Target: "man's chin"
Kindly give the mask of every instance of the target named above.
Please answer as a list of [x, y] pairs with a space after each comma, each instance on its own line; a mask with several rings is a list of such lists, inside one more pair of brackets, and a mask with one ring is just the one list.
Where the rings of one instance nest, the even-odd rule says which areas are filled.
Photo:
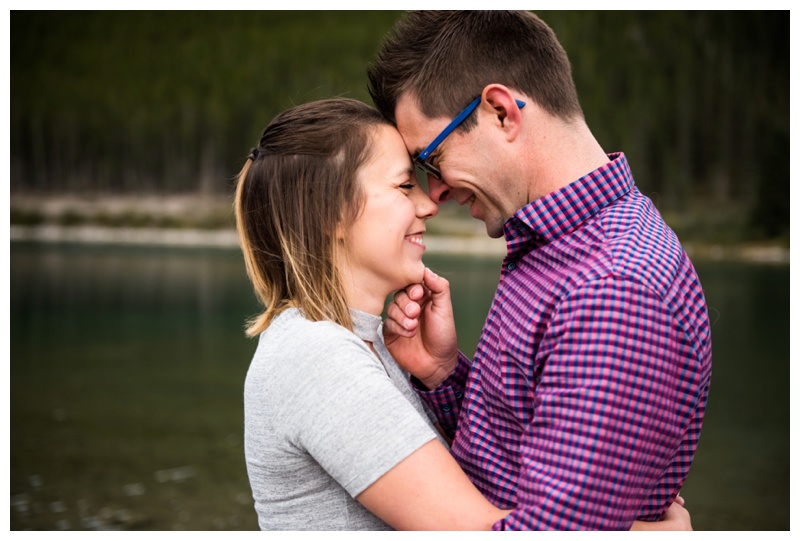
[[493, 222], [485, 221], [486, 230], [487, 234], [490, 238], [499, 238], [504, 236], [503, 224], [498, 224]]

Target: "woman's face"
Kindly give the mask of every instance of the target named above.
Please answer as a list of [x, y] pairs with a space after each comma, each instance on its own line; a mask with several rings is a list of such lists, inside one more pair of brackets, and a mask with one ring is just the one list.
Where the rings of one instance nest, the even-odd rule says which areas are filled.
[[423, 238], [426, 228], [425, 221], [438, 213], [438, 208], [418, 183], [413, 166], [399, 132], [391, 126], [381, 125], [372, 131], [372, 154], [356, 174], [363, 196], [363, 206], [357, 219], [344, 233], [348, 272], [343, 273], [347, 282], [349, 273], [354, 289], [351, 301], [365, 295], [380, 299], [381, 306], [387, 295], [410, 284], [422, 282], [424, 268], [422, 257], [425, 250]]

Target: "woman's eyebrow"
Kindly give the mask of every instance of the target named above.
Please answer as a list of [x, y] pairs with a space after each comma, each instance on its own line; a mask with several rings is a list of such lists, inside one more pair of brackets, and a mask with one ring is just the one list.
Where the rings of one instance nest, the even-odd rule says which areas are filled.
[[413, 166], [407, 166], [409, 167], [398, 168], [396, 171], [395, 178], [400, 178], [415, 177], [415, 170]]

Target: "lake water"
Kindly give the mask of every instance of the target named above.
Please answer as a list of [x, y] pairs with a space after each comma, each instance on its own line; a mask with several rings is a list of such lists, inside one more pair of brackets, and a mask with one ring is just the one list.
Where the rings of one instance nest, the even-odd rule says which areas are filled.
[[[255, 342], [243, 337], [243, 321], [257, 310], [238, 251], [12, 243], [10, 270], [10, 529], [247, 530], [258, 528], [242, 455], [242, 385]], [[713, 379], [705, 425], [693, 467], [683, 491], [696, 530], [789, 530], [789, 411], [789, 267], [783, 266], [696, 262], [712, 317]], [[473, 352], [498, 278], [499, 259], [429, 256], [425, 262], [452, 282], [460, 348]]]

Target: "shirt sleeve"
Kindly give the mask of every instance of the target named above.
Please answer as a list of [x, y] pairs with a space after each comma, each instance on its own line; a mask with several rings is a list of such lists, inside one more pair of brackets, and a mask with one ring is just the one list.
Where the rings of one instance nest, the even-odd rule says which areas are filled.
[[455, 370], [436, 389], [430, 390], [424, 389], [412, 379], [412, 387], [423, 400], [428, 407], [435, 415], [445, 433], [452, 439], [455, 434], [466, 384], [471, 366], [471, 362], [460, 350]]
[[[575, 530], [628, 530], [639, 514], [644, 500], [668, 468], [696, 409], [696, 403], [687, 404], [679, 390], [694, 384], [691, 374], [696, 373], [680, 350], [683, 333], [664, 301], [647, 286], [608, 276], [577, 289], [557, 307], [538, 351], [544, 362], [536, 389], [533, 422], [524, 430], [516, 508], [506, 518], [495, 524], [494, 529]], [[654, 521], [667, 507], [643, 518]]]
[[296, 370], [297, 381], [287, 387], [292, 389], [291, 396], [286, 396], [283, 409], [286, 430], [295, 445], [304, 449], [354, 498], [392, 468], [423, 445], [436, 437], [435, 432], [395, 386], [374, 354], [357, 337], [343, 331], [332, 335], [305, 336], [303, 341]]

